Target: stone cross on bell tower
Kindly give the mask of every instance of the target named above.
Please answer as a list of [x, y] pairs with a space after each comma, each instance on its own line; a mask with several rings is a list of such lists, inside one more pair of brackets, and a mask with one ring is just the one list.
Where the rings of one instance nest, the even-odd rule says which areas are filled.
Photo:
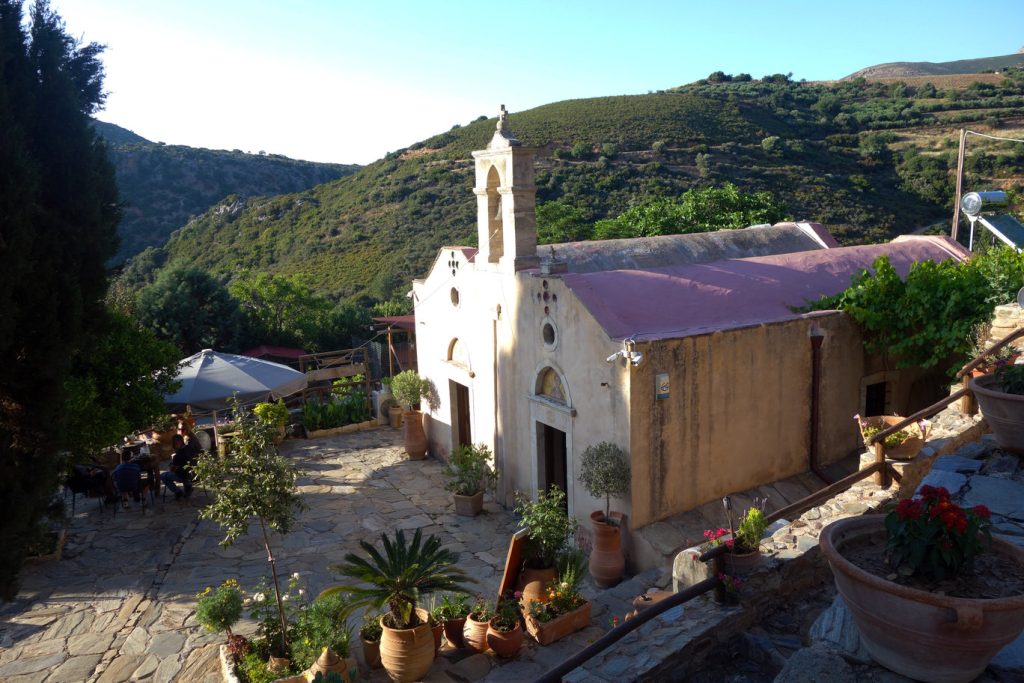
[[523, 146], [510, 130], [505, 106], [501, 105], [494, 135], [485, 150], [474, 151], [476, 184], [474, 189], [478, 202], [478, 237], [479, 251], [475, 260], [476, 268], [512, 272], [538, 266], [535, 203], [534, 160], [536, 149]]

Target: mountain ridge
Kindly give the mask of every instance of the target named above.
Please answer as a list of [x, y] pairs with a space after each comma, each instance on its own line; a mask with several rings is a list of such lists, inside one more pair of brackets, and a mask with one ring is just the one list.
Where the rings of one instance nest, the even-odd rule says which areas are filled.
[[908, 77], [927, 76], [964, 75], [982, 73], [988, 71], [1000, 71], [1010, 67], [1024, 65], [1024, 47], [1015, 54], [992, 57], [958, 60], [943, 62], [891, 62], [866, 67], [844, 77], [840, 80]]

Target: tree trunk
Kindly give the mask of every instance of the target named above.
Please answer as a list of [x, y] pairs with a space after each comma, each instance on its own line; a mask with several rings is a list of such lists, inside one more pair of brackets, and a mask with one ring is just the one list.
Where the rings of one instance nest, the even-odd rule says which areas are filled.
[[276, 570], [276, 563], [269, 542], [264, 522], [260, 517], [261, 530], [263, 535], [265, 546], [271, 566], [281, 626], [281, 637], [282, 651], [281, 656], [288, 657], [287, 637], [286, 633], [287, 629], [287, 624], [283, 608], [283, 603], [281, 597], [278, 576]]

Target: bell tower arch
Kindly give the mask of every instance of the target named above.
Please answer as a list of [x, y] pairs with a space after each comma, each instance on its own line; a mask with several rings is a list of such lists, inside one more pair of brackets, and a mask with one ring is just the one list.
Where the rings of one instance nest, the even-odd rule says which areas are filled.
[[478, 203], [478, 241], [479, 251], [476, 261], [477, 268], [488, 268], [505, 272], [513, 272], [538, 266], [536, 224], [536, 189], [534, 177], [534, 161], [536, 149], [523, 146], [509, 129], [506, 107], [502, 104], [495, 132], [486, 149], [472, 152], [475, 162], [475, 192]]

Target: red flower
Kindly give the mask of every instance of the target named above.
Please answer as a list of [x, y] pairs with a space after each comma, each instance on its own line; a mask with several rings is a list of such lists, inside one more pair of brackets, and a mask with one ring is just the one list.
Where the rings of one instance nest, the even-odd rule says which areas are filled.
[[916, 500], [908, 499], [903, 499], [897, 504], [896, 511], [900, 519], [906, 521], [919, 519], [922, 513], [920, 502]]
[[982, 519], [989, 519], [991, 516], [991, 511], [984, 505], [980, 504], [973, 507], [972, 510], [976, 515]]
[[920, 490], [920, 495], [927, 500], [939, 500], [948, 501], [950, 497], [948, 490], [943, 487], [935, 487], [928, 485], [923, 485]]

